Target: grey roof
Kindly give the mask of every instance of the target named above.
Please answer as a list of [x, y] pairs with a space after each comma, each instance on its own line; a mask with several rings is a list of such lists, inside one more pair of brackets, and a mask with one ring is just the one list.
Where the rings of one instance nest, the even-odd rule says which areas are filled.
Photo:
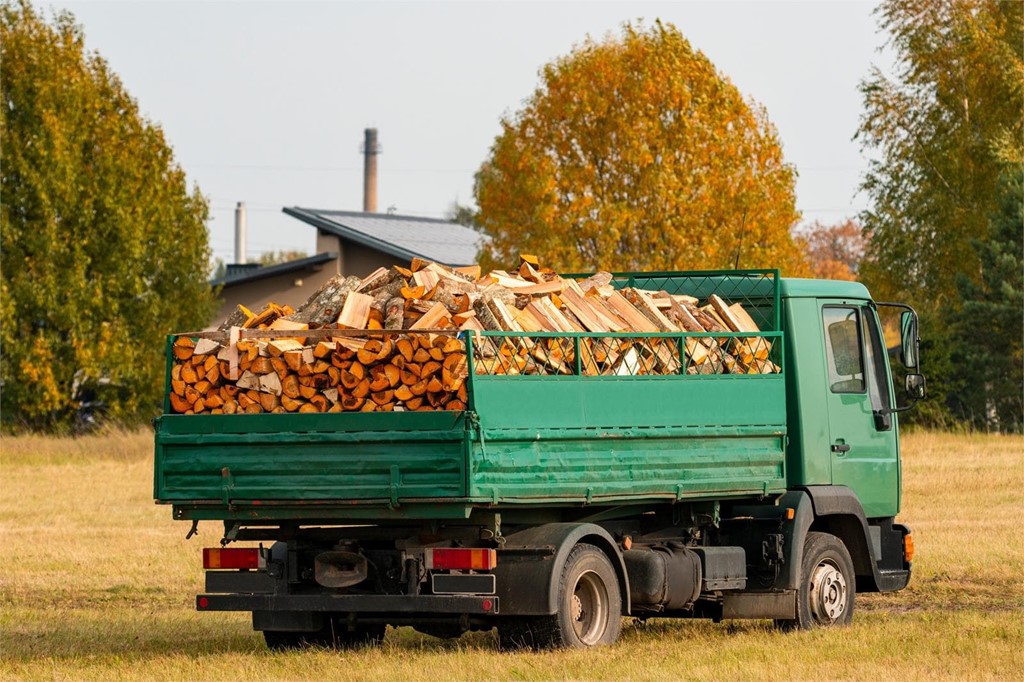
[[284, 212], [322, 230], [356, 242], [403, 260], [419, 257], [451, 266], [458, 266], [474, 264], [484, 236], [472, 229], [447, 220], [389, 214], [353, 212], [292, 207], [284, 207]]
[[226, 287], [267, 278], [279, 275], [312, 268], [337, 258], [339, 254], [335, 252], [326, 252], [317, 255], [268, 266], [248, 270], [233, 276], [226, 276], [211, 280], [210, 285], [215, 286], [223, 285]]

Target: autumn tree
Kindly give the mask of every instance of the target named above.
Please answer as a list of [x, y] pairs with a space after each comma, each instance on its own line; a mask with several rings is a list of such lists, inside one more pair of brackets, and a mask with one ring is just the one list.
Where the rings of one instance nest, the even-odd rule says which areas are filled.
[[114, 418], [127, 419], [152, 414], [159, 404], [164, 366], [164, 337], [169, 331], [202, 328], [214, 310], [206, 275], [209, 254], [205, 224], [209, 208], [197, 189], [190, 191], [160, 128], [142, 117], [137, 104], [101, 57], [85, 50], [83, 32], [66, 11], [47, 21], [27, 1], [0, 4], [0, 66], [2, 70], [0, 136], [3, 159], [0, 175], [0, 252], [2, 259], [0, 310], [2, 347], [0, 409], [5, 423], [48, 429], [70, 423], [82, 396], [98, 392]]
[[864, 254], [865, 246], [861, 226], [855, 221], [848, 219], [836, 224], [829, 225], [816, 221], [802, 230], [796, 240], [803, 250], [812, 276], [816, 278], [856, 281], [860, 262]]
[[[966, 364], [952, 332], [962, 307], [960, 278], [981, 286], [983, 252], [973, 247], [990, 239], [990, 218], [999, 211], [1000, 177], [1024, 172], [1024, 3], [993, 0], [886, 0], [877, 11], [897, 61], [893, 78], [875, 68], [861, 85], [865, 106], [857, 136], [873, 158], [862, 186], [873, 205], [860, 216], [870, 240], [861, 276], [876, 297], [911, 302], [922, 314], [922, 362], [930, 377], [930, 400], [906, 417], [936, 424], [947, 424], [970, 412], [985, 411], [984, 405], [963, 406], [972, 398], [961, 391], [966, 377], [980, 366], [976, 359]], [[1014, 338], [1000, 338], [997, 344], [1009, 349]]]
[[481, 252], [485, 264], [513, 265], [520, 251], [536, 253], [563, 271], [605, 268], [617, 270], [776, 267], [795, 275], [803, 269], [802, 258], [789, 232], [798, 219], [794, 198], [795, 169], [784, 161], [777, 134], [762, 107], [745, 99], [700, 51], [695, 51], [675, 27], [657, 21], [653, 26], [626, 24], [619, 35], [600, 42], [588, 39], [569, 54], [542, 68], [541, 85], [518, 113], [501, 121], [501, 131], [476, 177], [475, 192], [481, 229], [492, 238]]

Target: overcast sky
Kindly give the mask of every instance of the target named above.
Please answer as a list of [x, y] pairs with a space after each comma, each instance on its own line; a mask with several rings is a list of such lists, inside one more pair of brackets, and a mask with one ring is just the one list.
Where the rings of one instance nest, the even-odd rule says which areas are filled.
[[785, 157], [798, 169], [797, 201], [806, 221], [834, 222], [857, 214], [867, 200], [855, 192], [866, 163], [853, 137], [863, 107], [856, 86], [873, 64], [889, 70], [870, 2], [305, 2], [229, 3], [64, 1], [37, 5], [71, 10], [84, 28], [87, 46], [104, 56], [150, 119], [162, 126], [180, 164], [211, 202], [210, 241], [215, 256], [233, 261], [233, 214], [236, 201], [247, 202], [250, 259], [262, 251], [293, 249], [314, 253], [314, 229], [280, 213], [282, 206], [362, 210], [362, 157], [359, 152], [364, 127], [378, 127], [383, 152], [379, 159], [379, 210], [440, 218], [454, 201], [472, 203], [473, 177], [498, 132], [500, 116], [513, 114], [539, 85], [538, 69], [586, 38], [618, 32], [622, 22], [641, 18], [672, 23], [747, 96], [764, 105], [783, 142]]

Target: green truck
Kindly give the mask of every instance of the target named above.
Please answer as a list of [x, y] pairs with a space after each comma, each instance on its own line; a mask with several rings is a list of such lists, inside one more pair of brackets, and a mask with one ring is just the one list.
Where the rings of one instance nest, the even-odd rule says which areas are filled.
[[[164, 414], [156, 420], [154, 496], [179, 520], [223, 522], [221, 546], [204, 549], [205, 591], [195, 599], [199, 611], [247, 611], [271, 648], [373, 644], [382, 640], [386, 626], [408, 626], [443, 638], [495, 627], [501, 647], [588, 647], [616, 641], [622, 617], [737, 618], [772, 619], [782, 629], [849, 624], [856, 593], [902, 590], [910, 580], [913, 545], [909, 529], [899, 523], [901, 476], [897, 414], [924, 396], [924, 379], [918, 372], [917, 314], [905, 305], [876, 303], [859, 283], [780, 278], [776, 270], [750, 271], [616, 274], [613, 285], [741, 302], [761, 329], [755, 334], [646, 333], [645, 341], [676, 349], [681, 360], [694, 340], [726, 344], [754, 336], [770, 345], [772, 374], [699, 374], [681, 368], [677, 375], [592, 376], [580, 370], [560, 375], [502, 375], [474, 372], [483, 344], [543, 333], [488, 332], [465, 337], [470, 364], [467, 410], [453, 412], [191, 415]], [[568, 346], [635, 334], [560, 334]], [[899, 396], [894, 388], [890, 354], [902, 364]], [[878, 310], [895, 305], [894, 324], [884, 329]], [[887, 350], [884, 331], [901, 339]]]

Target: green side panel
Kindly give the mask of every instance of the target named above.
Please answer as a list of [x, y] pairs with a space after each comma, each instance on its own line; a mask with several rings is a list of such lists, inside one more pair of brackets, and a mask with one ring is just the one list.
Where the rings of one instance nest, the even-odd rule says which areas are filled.
[[716, 434], [706, 431], [699, 435], [680, 429], [659, 429], [656, 435], [635, 431], [616, 434], [581, 431], [574, 436], [538, 432], [533, 440], [488, 440], [484, 448], [476, 448], [472, 478], [473, 495], [495, 503], [554, 501], [585, 503], [626, 500], [637, 497], [671, 499], [774, 494], [785, 490], [783, 433], [761, 429], [741, 429], [731, 434]]
[[474, 377], [474, 399], [484, 437], [475, 441], [471, 475], [471, 496], [495, 502], [622, 500], [637, 496], [671, 498], [778, 493], [785, 489], [785, 389], [783, 375], [725, 376], [629, 377]]
[[452, 498], [466, 495], [466, 418], [463, 412], [422, 413], [251, 415], [164, 415], [156, 421], [155, 499], [161, 502], [198, 501], [245, 502], [295, 500], [382, 500], [394, 502], [404, 498]]
[[722, 427], [765, 425], [785, 427], [785, 389], [783, 375], [710, 375], [591, 377], [569, 376], [476, 376], [473, 381], [474, 405], [484, 429], [514, 429], [527, 430], [547, 428], [575, 429], [598, 428], [697, 426]]

